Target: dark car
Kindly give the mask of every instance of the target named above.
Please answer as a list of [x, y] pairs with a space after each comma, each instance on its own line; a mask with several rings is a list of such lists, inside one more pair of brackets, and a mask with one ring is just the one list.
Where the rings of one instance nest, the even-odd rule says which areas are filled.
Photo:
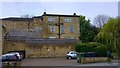
[[13, 54], [5, 54], [3, 55], [2, 55], [0, 59], [2, 62], [9, 61], [18, 61], [18, 59], [17, 55]]
[[19, 61], [23, 60], [24, 59], [23, 54], [24, 53], [18, 52], [9, 52], [6, 54], [16, 54], [19, 59]]
[[17, 52], [12, 52], [7, 54], [12, 54], [16, 55], [19, 61], [21, 61], [23, 58], [22, 54], [21, 54]]

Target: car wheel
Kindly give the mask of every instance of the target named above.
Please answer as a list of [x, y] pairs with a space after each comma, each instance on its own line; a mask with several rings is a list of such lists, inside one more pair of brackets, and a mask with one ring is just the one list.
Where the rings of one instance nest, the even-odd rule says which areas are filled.
[[69, 60], [73, 58], [69, 56], [68, 58]]
[[80, 61], [78, 60], [76, 61], [80, 63]]

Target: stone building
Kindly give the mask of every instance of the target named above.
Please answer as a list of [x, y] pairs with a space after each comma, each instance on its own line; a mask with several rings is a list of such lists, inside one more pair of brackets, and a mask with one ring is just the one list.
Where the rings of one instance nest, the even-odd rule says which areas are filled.
[[4, 29], [3, 30], [4, 41], [3, 46], [3, 54], [8, 52], [11, 51], [19, 51], [23, 52], [26, 58], [30, 58], [45, 57], [61, 57], [65, 56], [68, 51], [73, 50], [74, 50], [74, 45], [79, 42], [80, 31], [79, 26], [80, 28], [79, 22], [80, 24], [80, 16], [75, 14], [75, 13], [72, 15], [68, 15], [50, 14], [46, 14], [46, 12], [43, 12], [45, 13], [41, 16], [35, 16], [32, 18], [14, 18], [16, 17], [4, 18], [0, 20], [1, 22], [2, 20], [2, 25]]
[[[80, 17], [80, 16], [75, 14], [75, 13], [72, 15], [67, 15], [51, 14], [46, 14], [46, 12], [43, 12], [45, 13], [41, 16], [35, 16], [32, 18], [5, 18], [1, 19], [2, 21], [2, 25], [6, 28], [6, 32], [9, 32], [11, 30], [26, 30], [34, 32], [36, 32], [41, 33], [37, 35], [38, 37], [41, 38], [60, 38], [75, 39], [79, 39], [79, 35], [80, 35], [79, 31], [80, 31], [79, 27], [80, 19], [79, 21]], [[38, 35], [42, 35], [40, 36], [38, 36]]]
[[43, 32], [43, 38], [62, 38], [75, 39], [79, 39], [79, 35], [80, 35], [79, 31], [80, 31], [79, 27], [80, 19], [79, 21], [80, 17], [81, 16], [79, 16], [74, 13], [74, 15], [65, 15], [51, 14], [46, 14], [46, 12], [43, 12], [45, 13], [41, 16], [34, 17], [34, 22], [38, 22], [41, 18], [42, 22], [41, 24], [43, 25], [39, 28], [41, 28]]

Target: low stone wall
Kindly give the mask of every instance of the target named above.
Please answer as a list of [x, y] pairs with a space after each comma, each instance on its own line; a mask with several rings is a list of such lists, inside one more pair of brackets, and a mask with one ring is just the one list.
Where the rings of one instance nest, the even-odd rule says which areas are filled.
[[101, 62], [105, 62], [112, 61], [107, 57], [85, 57], [81, 58], [81, 63], [92, 63]]
[[21, 67], [21, 62], [17, 61], [13, 61], [9, 62], [2, 62], [2, 68], [21, 68], [20, 65]]

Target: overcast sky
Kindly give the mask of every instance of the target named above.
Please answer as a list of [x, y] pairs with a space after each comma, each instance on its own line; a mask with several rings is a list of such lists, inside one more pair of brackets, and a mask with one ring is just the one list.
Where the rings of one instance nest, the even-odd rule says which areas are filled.
[[60, 14], [69, 14], [73, 15], [71, 14], [76, 13], [78, 15], [83, 15], [87, 17], [87, 19], [91, 19], [89, 20], [93, 21], [94, 17], [98, 15], [99, 14], [103, 14], [108, 15], [112, 17], [114, 17], [118, 16], [118, 2], [2, 2], [2, 8], [0, 12], [1, 13], [3, 13], [0, 16], [0, 18], [13, 17], [24, 15], [28, 14], [30, 15], [37, 16], [41, 16], [45, 10], [47, 12], [45, 13]]

